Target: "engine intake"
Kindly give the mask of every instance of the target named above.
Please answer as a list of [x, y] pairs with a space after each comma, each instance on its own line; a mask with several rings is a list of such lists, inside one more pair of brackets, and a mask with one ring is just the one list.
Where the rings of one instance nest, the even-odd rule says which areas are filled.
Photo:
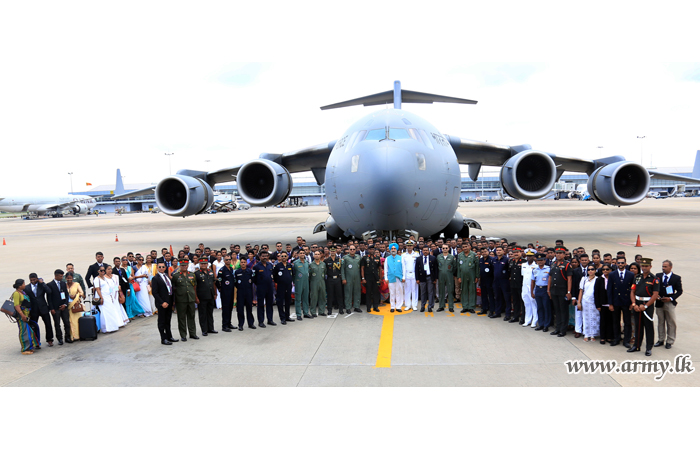
[[83, 214], [88, 212], [89, 211], [89, 207], [87, 205], [80, 203], [73, 205], [72, 209], [75, 214]]
[[514, 198], [522, 200], [531, 200], [541, 198], [548, 194], [552, 189], [556, 181], [556, 168], [554, 162], [550, 156], [544, 153], [537, 151], [531, 150], [519, 153], [509, 159], [503, 166], [500, 175], [500, 180], [504, 190], [509, 195]]
[[253, 206], [272, 206], [281, 203], [290, 195], [293, 185], [292, 177], [286, 168], [272, 161], [263, 159], [260, 159], [244, 163], [239, 170], [236, 177], [238, 190], [239, 195], [248, 203]]
[[629, 161], [622, 161], [601, 167], [595, 170], [589, 179], [587, 186], [588, 192], [595, 200], [606, 205], [619, 206], [626, 206], [636, 204], [645, 198], [650, 186], [650, 177], [648, 171], [642, 166], [636, 163]]
[[163, 179], [158, 183], [155, 193], [156, 201], [160, 210], [169, 215], [181, 217], [189, 216], [199, 214], [210, 208], [214, 200], [214, 195], [211, 186], [202, 179], [183, 175], [174, 175]]

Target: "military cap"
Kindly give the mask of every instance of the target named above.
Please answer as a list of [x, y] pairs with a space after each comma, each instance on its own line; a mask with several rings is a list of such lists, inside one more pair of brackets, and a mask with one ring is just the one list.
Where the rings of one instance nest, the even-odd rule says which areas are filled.
[[525, 255], [528, 256], [534, 256], [536, 255], [536, 251], [535, 253], [534, 249], [529, 248], [525, 251]]
[[415, 244], [416, 243], [412, 240], [408, 240], [405, 244], [408, 246], [409, 245], [414, 246]]
[[555, 249], [555, 253], [564, 253], [568, 250], [564, 247], [558, 247]]
[[540, 253], [536, 256], [536, 260], [542, 260], [546, 259], [546, 256], [545, 255]]
[[181, 263], [185, 262], [189, 263], [189, 259], [186, 257], [182, 257], [184, 258], [180, 258], [179, 261]]
[[650, 266], [653, 259], [651, 258], [641, 258], [641, 265], [648, 265]]

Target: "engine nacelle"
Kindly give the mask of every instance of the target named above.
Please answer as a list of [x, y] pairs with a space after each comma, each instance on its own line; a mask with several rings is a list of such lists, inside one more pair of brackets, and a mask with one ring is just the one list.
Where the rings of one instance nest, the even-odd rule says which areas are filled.
[[239, 195], [248, 203], [253, 206], [273, 206], [281, 203], [290, 195], [293, 185], [292, 177], [286, 168], [272, 161], [263, 159], [259, 159], [245, 163], [240, 167], [236, 178]]
[[163, 179], [158, 184], [155, 191], [156, 201], [160, 210], [169, 215], [183, 217], [199, 214], [210, 208], [214, 200], [214, 195], [211, 186], [202, 179], [183, 175], [174, 175]]
[[650, 177], [648, 172], [642, 165], [629, 161], [622, 161], [601, 167], [595, 170], [589, 179], [587, 187], [588, 192], [597, 202], [614, 206], [626, 206], [636, 204], [645, 198], [649, 190], [650, 184]]
[[522, 200], [532, 200], [544, 197], [551, 191], [556, 181], [557, 174], [555, 165], [553, 159], [548, 155], [539, 151], [529, 150], [517, 154], [509, 159], [503, 166], [500, 175], [500, 180], [504, 190], [507, 194], [514, 198]]
[[85, 214], [89, 211], [89, 207], [88, 206], [84, 204], [79, 203], [72, 206], [72, 211], [76, 214]]

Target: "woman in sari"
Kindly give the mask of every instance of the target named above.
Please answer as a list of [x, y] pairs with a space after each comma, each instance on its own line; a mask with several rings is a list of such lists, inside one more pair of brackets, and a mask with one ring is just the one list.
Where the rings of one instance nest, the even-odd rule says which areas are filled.
[[600, 313], [595, 302], [595, 285], [597, 281], [596, 270], [592, 264], [587, 267], [587, 276], [581, 279], [579, 285], [579, 298], [578, 303], [582, 310], [584, 342], [595, 341], [595, 336], [599, 334], [600, 330]]
[[102, 300], [100, 311], [100, 330], [104, 333], [117, 331], [124, 323], [121, 313], [122, 308], [119, 302], [119, 288], [118, 279], [112, 276], [112, 266], [108, 265], [99, 269], [99, 276], [94, 283], [96, 291]]
[[144, 315], [144, 311], [139, 304], [138, 299], [134, 290], [134, 281], [135, 269], [131, 266], [127, 265], [126, 268], [127, 274], [127, 278], [129, 282], [129, 289], [128, 289], [125, 301], [125, 307], [126, 313], [129, 319], [133, 319], [135, 317]]
[[157, 264], [155, 264], [151, 255], [150, 254], [146, 256], [146, 261], [145, 266], [148, 272], [148, 292], [150, 303], [151, 310], [155, 315], [158, 312], [155, 303], [155, 299], [152, 294], [151, 287], [151, 281], [153, 277], [157, 274]]
[[[76, 342], [80, 339], [79, 334], [79, 326], [78, 321], [81, 316], [83, 316], [83, 311], [77, 312], [73, 312], [72, 309], [76, 304], [81, 303], [84, 298], [86, 297], [79, 283], [74, 282], [73, 272], [68, 272], [65, 277], [66, 285], [68, 290], [70, 301], [68, 306], [71, 331], [74, 342]], [[104, 269], [100, 268], [98, 274], [102, 275]], [[95, 298], [99, 298], [96, 295]]]
[[148, 269], [144, 264], [144, 260], [143, 256], [138, 256], [134, 279], [139, 285], [140, 289], [136, 294], [137, 299], [145, 317], [149, 317], [153, 315], [151, 307], [151, 302], [149, 298], [149, 278]]
[[12, 294], [12, 299], [16, 313], [18, 318], [19, 336], [21, 347], [21, 353], [24, 355], [31, 355], [36, 350], [40, 349], [40, 341], [30, 325], [30, 302], [29, 297], [24, 293], [25, 283], [23, 279], [17, 279], [13, 286], [15, 290]]

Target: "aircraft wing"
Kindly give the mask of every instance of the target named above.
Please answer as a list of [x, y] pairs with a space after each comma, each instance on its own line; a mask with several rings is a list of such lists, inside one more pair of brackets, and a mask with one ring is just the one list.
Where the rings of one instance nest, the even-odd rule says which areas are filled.
[[133, 197], [143, 196], [145, 195], [154, 194], [156, 186], [146, 188], [142, 189], [128, 192], [118, 195], [114, 195], [111, 199], [116, 200]]
[[[460, 164], [469, 164], [479, 168], [481, 165], [500, 166], [517, 153], [531, 149], [531, 145], [508, 146], [473, 140], [465, 139], [449, 135], [444, 135], [454, 150]], [[545, 152], [553, 159], [559, 174], [565, 171], [585, 173], [590, 175], [599, 167], [625, 160], [622, 156], [615, 156], [594, 160], [587, 160], [557, 155]], [[698, 183], [700, 179], [664, 173], [648, 169], [649, 174], [655, 178], [667, 180]], [[470, 167], [470, 176], [474, 179], [472, 172]], [[477, 168], [475, 175], [479, 173]]]

